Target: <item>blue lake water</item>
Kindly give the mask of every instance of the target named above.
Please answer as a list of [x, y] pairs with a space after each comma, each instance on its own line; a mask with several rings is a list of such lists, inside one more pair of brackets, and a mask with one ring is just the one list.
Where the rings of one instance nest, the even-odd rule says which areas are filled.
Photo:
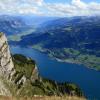
[[89, 98], [89, 100], [100, 100], [100, 72], [87, 68], [86, 67], [82, 65], [74, 64], [69, 63], [59, 62], [49, 57], [45, 54], [33, 49], [29, 48], [24, 48], [16, 46], [11, 46], [11, 52], [14, 54], [22, 54], [28, 57], [30, 57], [34, 60], [36, 61], [40, 74], [42, 77], [58, 81], [59, 82], [72, 82], [76, 84], [80, 87], [87, 98]]

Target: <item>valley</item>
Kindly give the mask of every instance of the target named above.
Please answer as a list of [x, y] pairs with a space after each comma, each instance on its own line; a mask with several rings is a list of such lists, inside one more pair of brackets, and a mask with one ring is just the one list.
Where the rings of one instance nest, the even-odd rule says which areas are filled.
[[99, 33], [100, 29], [100, 18], [98, 17], [73, 17], [71, 18], [63, 18], [57, 19], [50, 21], [46, 21], [46, 22], [41, 24], [41, 27], [36, 28], [36, 31], [28, 35], [24, 36], [22, 36], [20, 41], [9, 41], [10, 44], [15, 45], [19, 45], [25, 47], [31, 47], [39, 50], [46, 53], [54, 58], [61, 60], [59, 61], [67, 62], [71, 62], [75, 63], [82, 64], [88, 67], [99, 71], [100, 69], [100, 37]]
[[[37, 16], [36, 18], [37, 20], [39, 22], [35, 23], [36, 20], [32, 20], [32, 18], [28, 19], [21, 16], [21, 17], [18, 16], [13, 18], [10, 16], [3, 17], [1, 17], [0, 25], [0, 29], [2, 32], [6, 32], [6, 35], [8, 39], [8, 42], [10, 46], [11, 52], [13, 55], [20, 56], [18, 59], [22, 57], [25, 61], [26, 57], [30, 57], [26, 60], [30, 60], [32, 59], [37, 64], [40, 76], [44, 78], [43, 79], [42, 83], [40, 80], [39, 85], [41, 87], [35, 87], [34, 88], [35, 82], [34, 85], [30, 84], [31, 83], [32, 69], [34, 68], [33, 64], [25, 62], [23, 64], [23, 59], [21, 62], [17, 60], [15, 60], [15, 64], [16, 64], [15, 68], [17, 72], [13, 77], [15, 84], [12, 92], [10, 91], [11, 93], [16, 94], [17, 90], [22, 95], [24, 96], [26, 93], [27, 95], [32, 96], [34, 91], [35, 94], [39, 93], [43, 95], [47, 93], [46, 95], [55, 95], [53, 94], [60, 95], [64, 95], [62, 94], [66, 92], [65, 91], [61, 92], [61, 87], [60, 89], [59, 85], [64, 88], [66, 88], [66, 85], [61, 86], [61, 83], [67, 83], [65, 82], [72, 83], [76, 84], [80, 87], [86, 98], [92, 98], [99, 99], [100, 89], [99, 85], [100, 79], [100, 73], [99, 75], [100, 67], [100, 37], [99, 33], [100, 29], [100, 19], [98, 16], [88, 17], [83, 16], [83, 17], [58, 18], [43, 18], [39, 21]], [[25, 85], [25, 87], [24, 88], [21, 82], [21, 85], [16, 85], [16, 81], [18, 83], [20, 78], [28, 80]], [[57, 87], [51, 89], [51, 87], [56, 85], [54, 82], [52, 85], [52, 81], [48, 81], [50, 80], [54, 80], [58, 82]], [[23, 90], [27, 90], [28, 94], [25, 91], [24, 93]], [[12, 88], [8, 86], [9, 87], [8, 91]], [[20, 67], [20, 63], [23, 67]], [[27, 66], [31, 66], [28, 69]], [[56, 92], [56, 88], [58, 89]], [[23, 55], [18, 55], [21, 54]], [[26, 77], [21, 77], [24, 76]], [[43, 87], [45, 88], [40, 88]]]
[[100, 0], [0, 0], [0, 100], [100, 100]]

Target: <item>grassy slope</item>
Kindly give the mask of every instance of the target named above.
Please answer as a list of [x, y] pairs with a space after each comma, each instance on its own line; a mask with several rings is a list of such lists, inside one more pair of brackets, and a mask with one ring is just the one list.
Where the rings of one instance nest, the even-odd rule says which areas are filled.
[[10, 97], [0, 96], [0, 100], [87, 100], [84, 98], [80, 98], [76, 96], [68, 96], [64, 97], [52, 96], [51, 97], [45, 96], [42, 97], [40, 96], [29, 98], [28, 97], [22, 98]]
[[[10, 91], [11, 91], [12, 95], [15, 96], [19, 97], [20, 96], [25, 97], [23, 96], [33, 97], [35, 95], [50, 96], [54, 96], [54, 95], [58, 96], [62, 96], [75, 95], [81, 97], [79, 96], [83, 96], [83, 94], [79, 88], [79, 86], [78, 88], [75, 84], [69, 83], [58, 83], [54, 81], [49, 80], [38, 77], [39, 78], [34, 81], [30, 78], [35, 75], [33, 74], [32, 73], [35, 67], [35, 63], [34, 61], [30, 59], [25, 57], [26, 56], [19, 55], [15, 55], [14, 54], [13, 59], [15, 66], [16, 72], [13, 77], [14, 84], [11, 84], [5, 80], [5, 83]], [[17, 83], [21, 78], [24, 75], [26, 78], [26, 82], [23, 84], [17, 84]]]

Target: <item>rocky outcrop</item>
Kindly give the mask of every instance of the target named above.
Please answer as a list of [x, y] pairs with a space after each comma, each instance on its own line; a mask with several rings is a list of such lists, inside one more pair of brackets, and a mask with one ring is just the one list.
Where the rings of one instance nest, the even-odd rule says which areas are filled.
[[7, 89], [7, 88], [1, 79], [0, 80], [0, 95], [11, 96], [11, 91], [10, 93], [9, 89]]
[[7, 41], [7, 40], [6, 36], [2, 33], [0, 33], [0, 75], [2, 75], [6, 78], [12, 78], [10, 76], [11, 74], [14, 70], [14, 65], [12, 61], [12, 59], [9, 48]]
[[12, 61], [12, 59], [9, 48], [7, 41], [7, 40], [6, 36], [2, 33], [0, 33], [0, 95], [7, 95], [5, 96], [9, 95], [7, 96], [11, 95], [10, 91], [8, 90], [5, 84], [3, 79], [8, 80], [9, 78], [9, 82], [10, 81], [12, 74], [13, 76], [14, 70], [14, 65]]
[[[26, 58], [23, 56], [18, 57], [18, 59], [16, 59], [16, 64], [14, 58], [15, 57], [11, 56], [11, 55], [8, 43], [7, 44], [7, 39], [5, 35], [6, 34], [0, 33], [0, 95], [2, 95], [9, 96], [14, 94], [11, 92], [15, 90], [12, 89], [16, 88], [17, 91], [15, 91], [15, 94], [20, 90], [21, 90], [22, 87], [26, 87], [23, 85], [26, 84], [26, 81], [29, 80], [29, 77], [31, 81], [36, 81], [34, 80], [38, 79], [38, 72], [37, 67], [34, 62], [32, 63], [31, 59], [27, 58]], [[23, 68], [24, 69], [22, 70], [16, 70], [16, 65], [19, 66], [17, 69], [23, 67]], [[31, 71], [29, 70], [30, 73], [28, 73], [27, 69], [28, 69], [29, 66], [31, 69]], [[21, 62], [21, 59], [25, 59], [23, 60]], [[20, 66], [19, 64], [20, 61]], [[24, 68], [25, 67], [26, 65], [26, 68]], [[13, 87], [11, 86], [14, 85]], [[25, 74], [24, 72], [25, 70]], [[28, 74], [27, 76], [27, 72]]]
[[32, 73], [31, 77], [31, 81], [35, 81], [35, 80], [39, 79], [39, 75], [37, 66], [35, 64], [35, 67]]

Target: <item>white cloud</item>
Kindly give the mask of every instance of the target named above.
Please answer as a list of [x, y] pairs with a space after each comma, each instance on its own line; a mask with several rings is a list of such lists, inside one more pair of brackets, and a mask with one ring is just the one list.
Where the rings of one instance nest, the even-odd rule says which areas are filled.
[[3, 14], [32, 14], [41, 13], [38, 11], [38, 7], [37, 6], [41, 4], [38, 2], [43, 0], [37, 0], [39, 1], [35, 0], [27, 0], [29, 1], [25, 0], [1, 0], [3, 1], [0, 0], [0, 13]]
[[33, 4], [41, 6], [43, 2], [43, 0], [20, 0], [21, 2], [29, 4]]
[[78, 7], [76, 8], [85, 9], [87, 8], [87, 5], [83, 2], [79, 0], [72, 0], [72, 5]]
[[100, 3], [93, 2], [87, 3], [86, 3], [81, 0], [71, 0], [73, 1], [69, 4], [65, 3], [66, 4], [59, 3], [61, 4], [57, 3], [53, 4], [48, 3], [50, 4], [45, 4], [46, 8], [47, 8], [49, 13], [51, 12], [51, 16], [53, 14], [58, 14], [60, 16], [89, 16], [96, 15], [100, 15]]
[[15, 14], [35, 14], [49, 16], [87, 16], [96, 15], [100, 15], [100, 3], [94, 2], [92, 2], [86, 3], [81, 0], [72, 0], [72, 2], [68, 4], [67, 2], [65, 3], [45, 3], [44, 0], [0, 0], [0, 13], [3, 14], [8, 14], [6, 13]]
[[35, 2], [39, 5], [41, 6], [43, 2], [43, 0], [32, 0]]

